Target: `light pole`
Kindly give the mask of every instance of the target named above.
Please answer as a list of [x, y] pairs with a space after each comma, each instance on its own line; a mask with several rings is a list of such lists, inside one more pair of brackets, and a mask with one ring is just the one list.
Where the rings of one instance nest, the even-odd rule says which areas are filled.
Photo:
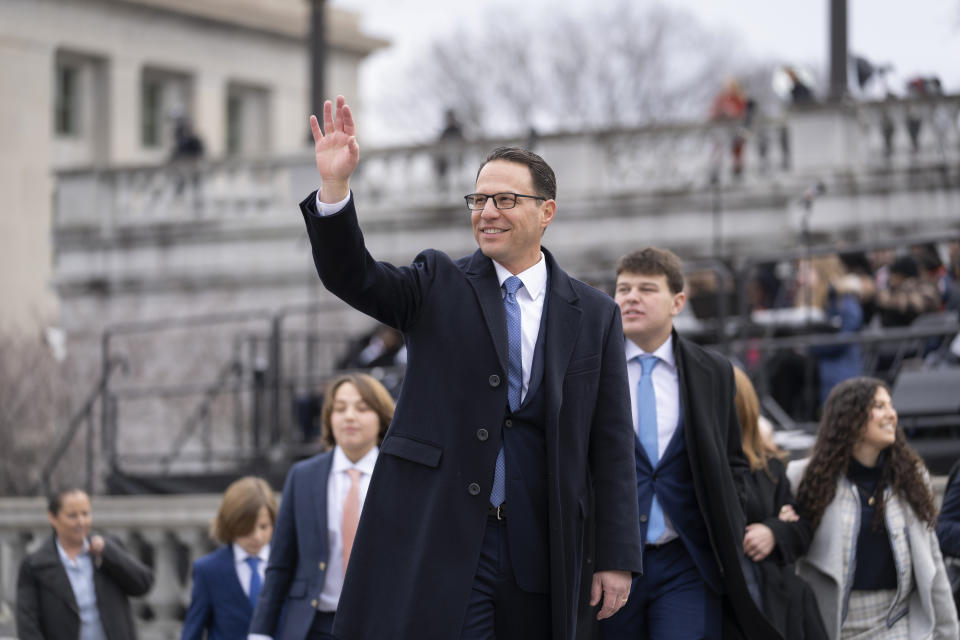
[[[326, 42], [325, 33], [325, 0], [311, 0], [311, 32], [310, 36], [311, 64], [311, 93], [310, 112], [316, 114], [320, 117], [325, 97], [324, 91], [325, 77]], [[312, 134], [308, 131], [308, 139], [312, 142]]]
[[848, 52], [847, 31], [847, 0], [830, 0], [829, 20], [830, 38], [829, 96], [830, 102], [837, 102], [846, 97], [848, 92], [847, 79], [847, 56]]

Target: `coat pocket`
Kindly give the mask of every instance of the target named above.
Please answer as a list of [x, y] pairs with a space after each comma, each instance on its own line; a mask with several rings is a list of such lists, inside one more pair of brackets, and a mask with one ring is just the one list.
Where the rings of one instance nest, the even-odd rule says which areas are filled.
[[398, 434], [390, 434], [381, 444], [380, 453], [391, 455], [430, 467], [436, 468], [439, 464], [442, 454], [442, 449], [436, 445], [418, 440]]
[[569, 377], [585, 373], [593, 372], [599, 370], [601, 365], [601, 356], [598, 354], [575, 360], [570, 363], [568, 367], [565, 375]]
[[307, 592], [307, 581], [303, 579], [298, 579], [291, 582], [287, 597], [291, 599], [297, 599], [305, 597]]

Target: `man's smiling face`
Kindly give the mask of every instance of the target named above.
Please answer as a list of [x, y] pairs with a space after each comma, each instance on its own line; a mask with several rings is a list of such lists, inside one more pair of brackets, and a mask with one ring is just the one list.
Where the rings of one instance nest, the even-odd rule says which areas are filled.
[[[553, 218], [556, 205], [555, 200], [540, 200], [532, 198], [518, 198], [515, 208], [501, 210], [496, 208], [492, 198], [488, 198], [483, 210], [472, 210], [471, 217], [475, 238], [483, 254], [496, 261], [515, 274], [522, 272], [539, 261], [542, 234]], [[503, 160], [494, 160], [484, 165], [478, 176], [475, 189], [476, 193], [486, 194], [511, 193], [536, 195], [529, 168], [524, 164]]]

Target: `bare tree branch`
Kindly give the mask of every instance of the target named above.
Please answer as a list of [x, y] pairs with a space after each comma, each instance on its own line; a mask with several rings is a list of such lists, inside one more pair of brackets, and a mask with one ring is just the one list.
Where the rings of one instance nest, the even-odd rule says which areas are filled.
[[[704, 117], [711, 98], [726, 77], [748, 66], [739, 61], [738, 40], [704, 30], [690, 14], [660, 5], [621, 0], [578, 13], [568, 6], [553, 14], [525, 17], [520, 13], [505, 16], [502, 9], [491, 9], [484, 20], [474, 22], [469, 30], [457, 29], [436, 39], [406, 74], [412, 80], [394, 88], [397, 94], [390, 98], [390, 116], [414, 139], [426, 140], [438, 135], [443, 111], [452, 108], [468, 135], [519, 135], [534, 127], [539, 131], [590, 130], [637, 126], [661, 121]], [[437, 115], [431, 122], [430, 110]]]
[[[0, 495], [21, 495], [30, 492], [39, 482], [42, 465], [46, 462], [55, 436], [57, 424], [63, 424], [68, 405], [68, 390], [63, 366], [54, 360], [45, 344], [38, 339], [26, 339], [20, 335], [0, 333]], [[80, 475], [70, 478], [71, 482], [79, 481]]]

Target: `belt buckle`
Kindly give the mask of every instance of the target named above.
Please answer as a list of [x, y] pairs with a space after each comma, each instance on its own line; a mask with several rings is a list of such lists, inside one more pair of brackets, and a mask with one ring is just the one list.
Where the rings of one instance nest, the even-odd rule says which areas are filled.
[[496, 518], [499, 522], [505, 519], [505, 510], [502, 502], [501, 504], [496, 506]]

